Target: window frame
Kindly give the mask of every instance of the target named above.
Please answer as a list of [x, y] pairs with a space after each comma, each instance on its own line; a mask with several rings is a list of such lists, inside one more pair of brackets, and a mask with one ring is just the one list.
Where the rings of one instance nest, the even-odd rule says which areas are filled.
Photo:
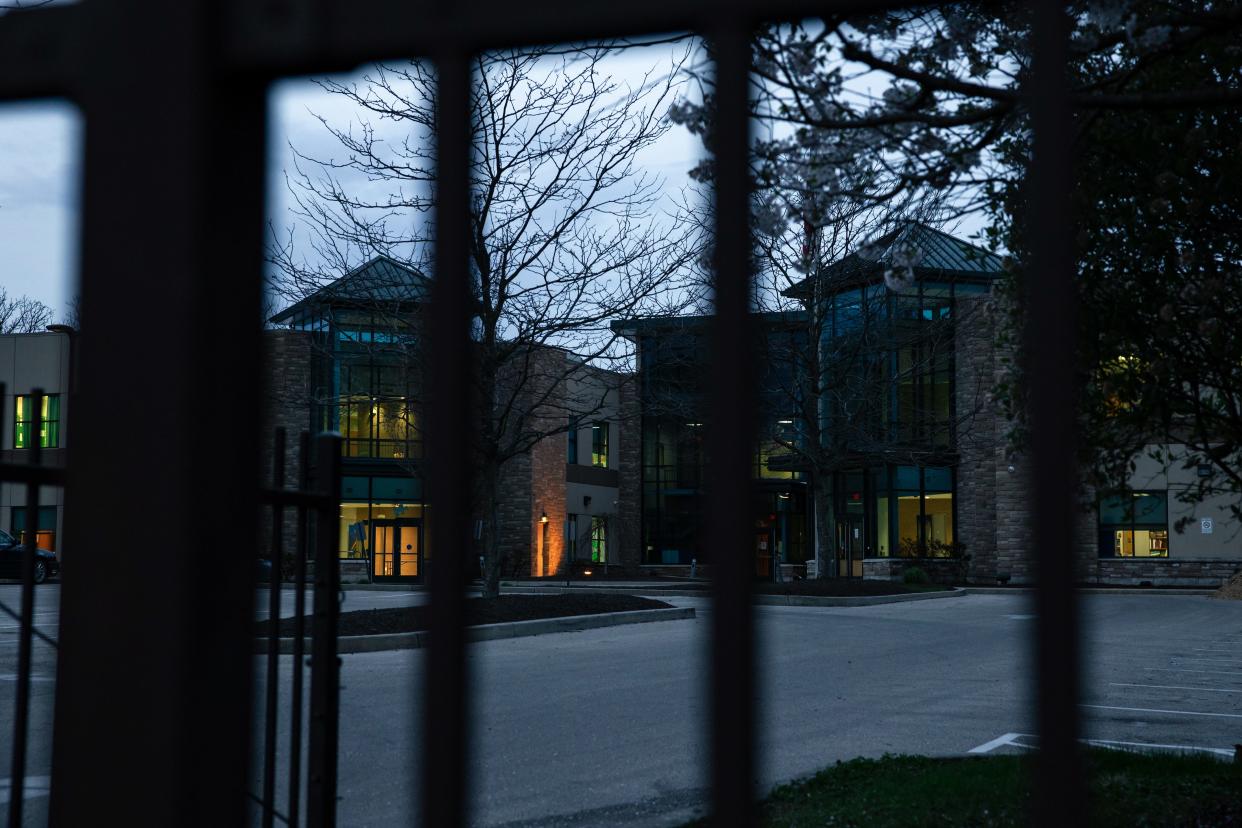
[[[61, 393], [42, 394], [43, 406], [46, 410], [41, 422], [42, 428], [39, 437], [41, 449], [60, 449], [60, 426], [62, 421], [60, 409]], [[31, 448], [30, 432], [35, 421], [32, 411], [23, 417], [23, 409], [33, 407], [30, 403], [33, 395], [26, 394], [14, 396], [14, 420], [12, 444], [14, 450], [26, 450]], [[21, 440], [25, 441], [26, 445], [18, 445]]]
[[598, 468], [609, 468], [609, 421], [596, 421], [592, 426], [592, 466]]

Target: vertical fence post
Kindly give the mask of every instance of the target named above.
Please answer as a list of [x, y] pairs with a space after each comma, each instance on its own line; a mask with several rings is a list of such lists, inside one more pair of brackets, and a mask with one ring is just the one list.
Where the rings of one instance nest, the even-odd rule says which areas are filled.
[[[268, 587], [268, 645], [265, 695], [263, 803], [262, 828], [271, 828], [274, 824], [275, 802], [276, 751], [279, 666], [281, 565], [283, 546], [283, 524], [284, 510], [280, 501], [275, 501], [271, 511], [272, 519], [271, 546], [269, 553], [271, 568]], [[284, 486], [284, 474], [286, 430], [279, 426], [274, 432], [273, 461], [273, 489], [280, 493]]]
[[1036, 547], [1036, 690], [1039, 751], [1035, 766], [1034, 817], [1037, 825], [1071, 826], [1084, 824], [1086, 796], [1079, 745], [1079, 654], [1077, 601], [1074, 589], [1074, 546], [1078, 476], [1075, 461], [1076, 386], [1073, 378], [1078, 334], [1073, 249], [1073, 223], [1070, 211], [1072, 127], [1067, 91], [1068, 19], [1061, 3], [1046, 1], [1035, 4], [1032, 36], [1034, 77], [1030, 100], [1034, 145], [1026, 244], [1031, 256], [1025, 276], [1027, 310], [1024, 337], [1031, 434], [1031, 451], [1035, 506], [1032, 537]]
[[749, 208], [749, 104], [750, 31], [737, 21], [712, 33], [716, 55], [714, 313], [711, 326], [711, 381], [708, 461], [712, 470], [707, 509], [707, 541], [713, 560], [711, 749], [712, 753], [713, 821], [718, 825], [751, 824], [755, 789], [753, 587], [754, 561], [748, 541], [756, 382], [752, 355]]
[[[292, 647], [293, 652], [292, 665], [290, 706], [291, 726], [290, 739], [288, 825], [298, 826], [301, 798], [302, 722], [302, 708], [304, 664], [304, 628], [308, 514], [301, 498], [296, 513], [297, 519], [294, 574], [295, 595], [294, 599], [295, 617]], [[304, 494], [310, 491], [310, 434], [304, 431], [299, 434], [299, 465], [298, 492]]]
[[[11, 748], [10, 791], [8, 822], [9, 826], [21, 826], [24, 801], [24, 786], [29, 726], [29, 701], [32, 655], [34, 612], [34, 575], [37, 552], [37, 518], [39, 506], [39, 484], [33, 476], [26, 486], [21, 595], [21, 618], [19, 624], [19, 647], [16, 677], [13, 740]], [[33, 468], [40, 466], [43, 421], [42, 410], [44, 394], [42, 389], [34, 389], [30, 395], [33, 417], [26, 425], [29, 465]]]
[[428, 408], [430, 490], [435, 510], [431, 527], [435, 556], [429, 569], [431, 598], [430, 645], [425, 662], [426, 690], [419, 704], [423, 719], [422, 806], [423, 825], [452, 826], [466, 823], [468, 680], [465, 661], [465, 584], [469, 551], [471, 439], [474, 432], [471, 401], [473, 352], [469, 332], [471, 295], [468, 262], [471, 126], [469, 121], [472, 59], [458, 43], [456, 48], [437, 56], [436, 216], [435, 269], [432, 298], [435, 311], [430, 320], [431, 359], [427, 369], [435, 400]]
[[336, 541], [338, 510], [334, 505], [340, 498], [341, 438], [336, 434], [320, 434], [316, 441], [316, 465], [317, 493], [325, 500], [316, 508], [315, 581], [312, 632], [309, 765], [307, 816], [309, 828], [330, 828], [336, 824], [337, 767], [338, 762], [340, 666], [336, 640], [339, 615], [339, 558]]

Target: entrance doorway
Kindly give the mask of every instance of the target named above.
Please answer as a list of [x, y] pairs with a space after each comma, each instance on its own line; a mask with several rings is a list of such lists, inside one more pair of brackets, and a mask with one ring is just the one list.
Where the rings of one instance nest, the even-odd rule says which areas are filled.
[[756, 577], [772, 580], [775, 548], [774, 539], [774, 528], [769, 526], [756, 529], [755, 540]]
[[860, 514], [847, 514], [837, 521], [838, 573], [839, 577], [854, 577], [861, 578], [863, 574], [863, 559], [865, 555], [865, 539], [864, 516]]
[[373, 579], [400, 578], [417, 578], [421, 573], [422, 535], [422, 520], [416, 519], [372, 520], [372, 575]]

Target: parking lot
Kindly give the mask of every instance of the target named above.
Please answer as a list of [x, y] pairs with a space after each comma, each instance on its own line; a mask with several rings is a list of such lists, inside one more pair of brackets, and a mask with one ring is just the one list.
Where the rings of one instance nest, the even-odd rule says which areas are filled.
[[[472, 797], [475, 824], [483, 825], [674, 825], [700, 808], [706, 783], [707, 641], [710, 608], [697, 598], [673, 598], [669, 602], [698, 607], [697, 619], [471, 644], [468, 661], [475, 680]], [[762, 676], [757, 701], [761, 727], [761, 788], [811, 772], [840, 759], [896, 753], [947, 755], [1028, 751], [1034, 744], [1030, 704], [1029, 637], [1033, 621], [1027, 596], [1020, 592], [855, 608], [762, 607], [758, 611]], [[1235, 602], [1176, 595], [1086, 595], [1084, 601], [1086, 689], [1082, 709], [1086, 737], [1116, 747], [1156, 746], [1231, 756], [1242, 735], [1242, 608]], [[339, 812], [344, 825], [406, 823], [416, 807], [423, 651], [397, 651], [343, 656]], [[36, 645], [29, 794], [31, 826], [45, 820], [55, 662], [48, 645]], [[0, 734], [11, 732], [16, 623], [0, 618]], [[423, 601], [419, 593], [349, 592], [343, 610]], [[40, 623], [54, 633], [56, 585], [39, 589]], [[282, 657], [282, 699], [287, 699], [291, 658]], [[13, 606], [18, 588], [0, 585], [0, 599]], [[287, 745], [288, 713], [281, 717], [280, 746]], [[9, 755], [0, 755], [0, 779], [7, 777]]]

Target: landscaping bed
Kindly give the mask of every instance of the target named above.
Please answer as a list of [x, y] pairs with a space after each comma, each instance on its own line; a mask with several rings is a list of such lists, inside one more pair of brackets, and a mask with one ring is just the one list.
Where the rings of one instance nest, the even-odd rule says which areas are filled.
[[[672, 606], [662, 601], [635, 596], [592, 593], [550, 595], [508, 595], [493, 599], [471, 598], [466, 601], [466, 616], [468, 626], [652, 609], [668, 609]], [[430, 606], [421, 606], [351, 611], [340, 614], [338, 636], [374, 635], [420, 631], [429, 629]], [[294, 636], [296, 619], [286, 618], [279, 621], [280, 636]], [[268, 621], [257, 625], [259, 635], [268, 635]], [[311, 616], [305, 616], [304, 631], [310, 633]]]
[[[858, 759], [832, 766], [810, 778], [776, 788], [760, 807], [760, 824], [767, 826], [854, 826], [874, 828], [905, 826], [1029, 826], [1029, 756], [997, 756], [938, 759], [913, 756], [887, 756], [878, 760]], [[1096, 749], [1086, 752], [1090, 810], [1088, 824], [1095, 826], [1222, 826], [1242, 824], [1242, 765], [1202, 756], [1171, 754], [1142, 754]]]

